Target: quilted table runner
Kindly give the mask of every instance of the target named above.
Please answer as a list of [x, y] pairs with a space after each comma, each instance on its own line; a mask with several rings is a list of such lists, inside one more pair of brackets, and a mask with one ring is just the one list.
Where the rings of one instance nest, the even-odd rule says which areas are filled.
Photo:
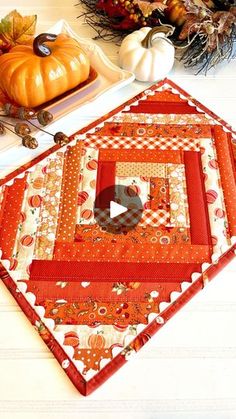
[[204, 107], [171, 81], [166, 79], [74, 135], [68, 145], [62, 148], [55, 146], [39, 157], [9, 175], [1, 182], [0, 197], [0, 218], [1, 278], [24, 312], [77, 388], [84, 395], [88, 395], [124, 364], [191, 298], [199, 291], [235, 256], [236, 242], [236, 137], [230, 126]]

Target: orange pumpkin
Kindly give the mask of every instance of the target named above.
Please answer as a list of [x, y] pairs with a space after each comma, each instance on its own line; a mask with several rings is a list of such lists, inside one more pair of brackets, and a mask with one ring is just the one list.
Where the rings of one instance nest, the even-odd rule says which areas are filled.
[[[13, 101], [19, 105], [24, 106], [29, 108], [38, 106], [58, 96], [75, 87], [86, 80], [89, 75], [90, 67], [89, 60], [86, 54], [76, 41], [65, 34], [61, 34], [57, 36], [52, 34], [42, 34], [35, 38], [33, 45], [20, 45], [12, 48], [10, 52], [0, 57], [0, 87], [7, 96]], [[49, 48], [49, 41], [51, 44]]]
[[42, 198], [40, 195], [32, 195], [32, 196], [28, 198], [28, 203], [31, 207], [35, 208], [39, 208], [41, 206]]
[[79, 343], [79, 338], [77, 333], [72, 331], [70, 332], [65, 333], [64, 344], [65, 345], [71, 346], [74, 347], [78, 347], [80, 342]]
[[36, 177], [38, 178], [34, 179], [33, 184], [34, 185], [32, 185], [34, 189], [41, 189], [43, 185], [44, 179], [43, 177]]
[[98, 333], [94, 334], [92, 334], [89, 336], [88, 343], [90, 347], [94, 349], [98, 349], [100, 350], [104, 348], [105, 346], [105, 339], [103, 335]]
[[28, 235], [23, 235], [21, 239], [20, 242], [24, 247], [30, 247], [34, 242], [34, 240], [32, 236]]

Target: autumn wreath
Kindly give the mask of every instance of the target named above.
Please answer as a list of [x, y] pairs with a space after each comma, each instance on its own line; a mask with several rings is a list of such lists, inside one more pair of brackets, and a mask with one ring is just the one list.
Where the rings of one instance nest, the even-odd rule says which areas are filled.
[[184, 63], [186, 67], [195, 67], [200, 71], [207, 71], [212, 67], [225, 59], [230, 60], [234, 55], [234, 50], [236, 35], [236, 0], [161, 0], [157, 1], [139, 0], [80, 0], [85, 7], [85, 11], [82, 15], [87, 23], [97, 32], [97, 37], [110, 41], [118, 39], [131, 32], [144, 26], [152, 27], [163, 23], [172, 25], [175, 29], [172, 40], [176, 48], [180, 53], [180, 58]]

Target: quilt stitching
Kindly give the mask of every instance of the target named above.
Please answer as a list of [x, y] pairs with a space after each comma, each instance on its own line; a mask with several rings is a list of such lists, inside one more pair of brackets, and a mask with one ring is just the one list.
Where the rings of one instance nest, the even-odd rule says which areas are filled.
[[[61, 152], [55, 147], [55, 154], [49, 155], [26, 174], [27, 187], [19, 207], [18, 230], [11, 230], [13, 247], [7, 249], [5, 241], [1, 242], [3, 255], [10, 260], [2, 260], [1, 275], [3, 280], [79, 390], [84, 394], [89, 393], [144, 345], [147, 340], [190, 298], [204, 286], [224, 264], [234, 256], [235, 246], [231, 237], [234, 232], [235, 179], [234, 152], [228, 125], [202, 107], [200, 114], [196, 107], [201, 106], [171, 82], [163, 82], [140, 95], [123, 108], [118, 108], [118, 116], [108, 114], [105, 122], [74, 136], [76, 144]], [[136, 230], [109, 240], [109, 233], [100, 229], [93, 219], [92, 206], [98, 183], [104, 178], [99, 171], [102, 167], [106, 172], [108, 167], [114, 168], [110, 180], [118, 178], [130, 184], [134, 180], [137, 187], [141, 181], [148, 185], [143, 194], [143, 218]], [[166, 172], [149, 172], [136, 177], [132, 171], [122, 177], [115, 173], [115, 166], [133, 163], [140, 168], [140, 163], [157, 165], [160, 155]], [[106, 282], [99, 280], [103, 278], [99, 267], [102, 262], [108, 264], [105, 272], [109, 273], [109, 263], [138, 263], [141, 271], [142, 262], [147, 264], [146, 271], [137, 280], [119, 265], [106, 278]], [[8, 206], [8, 191], [13, 191], [21, 181], [17, 179], [4, 189], [1, 201], [1, 228], [4, 228], [5, 216], [4, 208]], [[158, 270], [158, 278], [150, 284], [153, 262]], [[160, 115], [155, 114], [157, 107], [156, 103], [167, 112]], [[226, 176], [226, 168], [220, 154], [226, 156], [229, 181]], [[215, 121], [229, 131], [225, 136], [221, 127], [213, 125]], [[73, 262], [75, 279], [68, 268]], [[129, 222], [129, 214], [123, 214], [124, 222]], [[87, 275], [91, 266], [89, 262], [93, 262], [94, 271]], [[186, 281], [189, 285], [188, 291], [183, 291]], [[176, 109], [176, 115], [169, 114], [171, 109]], [[132, 115], [138, 122], [129, 122]], [[179, 113], [181, 109], [186, 109], [186, 115]], [[199, 196], [193, 197], [197, 186]], [[51, 219], [47, 222], [47, 210]], [[163, 197], [159, 192], [163, 187]], [[201, 215], [201, 223], [196, 222]], [[167, 275], [173, 279], [169, 283]], [[186, 99], [180, 99], [179, 93]]]

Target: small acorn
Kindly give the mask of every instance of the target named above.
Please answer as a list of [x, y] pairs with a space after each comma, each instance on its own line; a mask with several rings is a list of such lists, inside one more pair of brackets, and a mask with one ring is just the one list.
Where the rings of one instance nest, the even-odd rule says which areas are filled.
[[62, 132], [57, 132], [54, 136], [54, 141], [55, 143], [60, 145], [62, 146], [66, 145], [70, 141], [69, 137], [68, 137]]
[[38, 142], [35, 138], [30, 135], [25, 135], [22, 139], [22, 145], [27, 148], [32, 149], [36, 149], [38, 146]]
[[4, 112], [7, 116], [16, 117], [17, 115], [18, 108], [10, 103], [5, 103], [3, 106], [3, 110]]
[[10, 103], [7, 103], [3, 105], [3, 110], [6, 115], [7, 116], [23, 120], [28, 120], [33, 118], [34, 116], [35, 118], [35, 111], [31, 109], [28, 109], [24, 107], [18, 107]]
[[20, 109], [19, 107], [17, 111], [17, 115], [16, 117], [22, 120], [27, 120], [31, 119], [35, 117], [35, 112], [34, 110], [22, 107], [20, 107]]
[[49, 111], [43, 110], [39, 110], [41, 111], [37, 112], [37, 117], [38, 121], [42, 126], [46, 126], [47, 125], [51, 122], [52, 122], [53, 118], [53, 116]]
[[24, 136], [30, 134], [31, 130], [29, 126], [25, 123], [16, 123], [15, 127], [14, 128], [15, 132], [19, 135], [23, 137]]

